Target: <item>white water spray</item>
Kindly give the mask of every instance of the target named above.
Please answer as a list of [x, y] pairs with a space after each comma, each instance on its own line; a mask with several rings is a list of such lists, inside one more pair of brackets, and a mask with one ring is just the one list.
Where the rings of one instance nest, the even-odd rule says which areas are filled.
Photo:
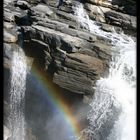
[[[99, 25], [96, 25], [95, 21], [90, 20], [88, 15], [85, 11], [82, 4], [81, 4], [76, 7], [75, 13], [77, 16], [78, 22], [92, 33], [109, 39], [112, 45], [112, 49], [118, 51], [118, 53], [112, 56], [112, 60], [110, 63], [109, 76], [106, 78], [102, 78], [97, 81], [96, 85], [95, 94], [93, 100], [91, 104], [92, 108], [91, 112], [88, 115], [88, 120], [90, 121], [90, 125], [87, 129], [83, 130], [84, 135], [92, 140], [136, 140], [136, 47], [136, 43], [132, 39], [132, 38], [122, 33], [120, 34], [116, 33], [115, 30], [111, 33], [101, 30]], [[106, 131], [108, 128], [110, 133], [108, 135]], [[109, 124], [113, 123], [112, 126]]]
[[25, 140], [25, 126], [24, 109], [24, 99], [26, 87], [26, 75], [27, 71], [26, 58], [24, 53], [22, 49], [20, 47], [16, 49], [18, 50], [14, 50], [11, 65], [11, 80], [10, 97], [10, 114], [9, 119], [10, 129], [12, 133], [10, 140]]

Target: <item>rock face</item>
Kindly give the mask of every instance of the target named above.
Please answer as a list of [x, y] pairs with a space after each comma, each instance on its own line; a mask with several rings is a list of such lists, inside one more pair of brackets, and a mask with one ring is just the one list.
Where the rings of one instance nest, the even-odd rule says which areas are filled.
[[68, 54], [68, 56], [66, 57], [64, 62], [61, 67], [62, 67], [60, 70], [59, 66], [60, 67], [58, 63], [58, 71], [54, 73], [54, 77], [53, 80], [54, 82], [62, 87], [67, 89], [73, 92], [83, 94], [92, 94], [93, 90], [94, 82], [95, 81], [98, 79], [100, 74], [102, 73], [103, 69], [103, 64], [101, 60], [94, 57], [89, 56], [84, 54], [76, 53], [72, 53], [74, 54]]
[[[57, 4], [56, 1], [41, 1], [43, 2], [35, 1], [30, 1], [18, 0], [15, 4], [9, 1], [5, 1], [4, 6], [4, 49], [4, 60], [4, 64], [7, 68], [10, 63], [10, 58], [11, 54], [10, 50], [14, 49], [17, 44], [23, 45], [26, 53], [32, 56], [33, 51], [34, 52], [38, 52], [33, 57], [37, 62], [42, 61], [40, 67], [46, 71], [51, 73], [53, 82], [63, 88], [76, 93], [83, 94], [93, 94], [93, 87], [97, 79], [106, 74], [108, 68], [108, 64], [111, 59], [111, 44], [107, 43], [108, 41], [102, 37], [89, 33], [88, 29], [81, 28], [78, 23], [76, 17], [73, 12], [73, 7], [80, 2], [76, 1], [66, 1], [61, 5], [59, 10], [55, 8]], [[125, 30], [129, 31], [131, 30], [134, 35], [136, 28], [136, 17], [125, 14], [118, 11], [117, 7], [114, 7], [114, 1], [111, 3], [107, 1], [93, 0], [87, 0], [84, 4], [85, 9], [91, 18], [101, 23], [101, 29], [108, 32], [113, 32], [114, 28], [117, 31]], [[17, 24], [13, 24], [14, 21]]]
[[[53, 82], [63, 88], [76, 93], [83, 94], [93, 94], [93, 87], [96, 81], [108, 68], [108, 63], [111, 58], [111, 52], [110, 54], [111, 45], [109, 46], [102, 39], [95, 35], [81, 29], [80, 29], [75, 17], [72, 13], [68, 13], [62, 10], [57, 10], [53, 7], [53, 1], [46, 4], [40, 3], [36, 5], [27, 2], [21, 1], [17, 1], [16, 5], [5, 5], [4, 21], [4, 28], [5, 26], [4, 35], [5, 46], [4, 52], [5, 56], [4, 58], [5, 62], [4, 64], [7, 68], [10, 64], [11, 50], [17, 47], [20, 42], [25, 50], [30, 56], [35, 49], [38, 53], [37, 55], [33, 56], [36, 60], [44, 62], [40, 67], [48, 72], [50, 68], [54, 70], [51, 71]], [[68, 3], [61, 6], [70, 8]], [[11, 20], [16, 23], [16, 25], [9, 22]], [[42, 60], [38, 59], [42, 54]], [[34, 48], [30, 44], [34, 44]], [[30, 52], [26, 51], [26, 50], [30, 49]], [[10, 11], [7, 9], [11, 9]]]
[[[49, 75], [50, 81], [55, 85], [59, 87], [65, 94], [66, 90], [73, 99], [76, 96], [80, 96], [84, 102], [89, 103], [90, 99], [94, 93], [94, 87], [97, 80], [102, 76], [107, 76], [109, 68], [109, 63], [111, 59], [112, 53], [112, 46], [108, 39], [98, 35], [90, 33], [88, 26], [85, 28], [77, 21], [77, 17], [75, 15], [74, 7], [81, 3], [77, 0], [67, 0], [57, 9], [57, 4], [56, 0], [18, 0], [14, 1], [6, 0], [4, 2], [4, 70], [8, 71], [11, 65], [11, 61], [13, 50], [20, 46], [24, 49], [25, 53], [28, 58], [29, 64], [32, 70], [32, 65], [37, 66], [40, 70]], [[85, 10], [90, 18], [95, 21], [95, 24], [99, 24], [102, 30], [109, 32], [113, 32], [114, 30], [119, 33], [123, 31], [131, 35], [136, 36], [136, 19], [135, 15], [136, 9], [134, 0], [130, 0], [126, 3], [118, 0], [112, 0], [112, 2], [105, 0], [84, 0], [86, 1], [81, 1]], [[132, 11], [127, 9], [131, 8], [133, 9]]]

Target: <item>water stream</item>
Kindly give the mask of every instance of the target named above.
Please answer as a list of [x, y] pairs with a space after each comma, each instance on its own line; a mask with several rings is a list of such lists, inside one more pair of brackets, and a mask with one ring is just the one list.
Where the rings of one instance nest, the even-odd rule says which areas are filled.
[[11, 80], [10, 97], [10, 108], [9, 123], [10, 129], [12, 133], [10, 140], [25, 140], [25, 127], [26, 127], [24, 115], [24, 99], [26, 87], [26, 77], [27, 71], [26, 58], [24, 53], [22, 49], [23, 48], [18, 47], [17, 49], [13, 51], [13, 55], [11, 65], [11, 70], [10, 68], [11, 74]]
[[93, 140], [136, 140], [136, 44], [131, 37], [122, 33], [118, 34], [115, 30], [112, 32], [107, 32], [103, 31], [99, 25], [97, 25], [95, 21], [90, 20], [88, 15], [84, 9], [82, 4], [78, 4], [75, 9], [75, 16], [76, 14], [78, 23], [83, 27], [88, 30], [93, 34], [98, 35], [110, 40], [112, 46], [112, 50], [115, 50], [119, 53], [112, 54], [112, 60], [110, 63], [109, 76], [105, 78], [101, 78], [96, 82], [95, 92], [92, 103], [90, 104], [92, 108], [87, 117], [90, 123], [90, 125], [85, 129], [82, 132], [84, 139]]

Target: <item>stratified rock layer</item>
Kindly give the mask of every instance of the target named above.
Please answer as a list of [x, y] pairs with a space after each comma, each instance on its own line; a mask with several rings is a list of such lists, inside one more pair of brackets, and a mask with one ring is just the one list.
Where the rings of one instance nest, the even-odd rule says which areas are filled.
[[[15, 4], [7, 4], [7, 0], [4, 4], [4, 28], [5, 26], [4, 34], [5, 50], [6, 57], [4, 58], [5, 62], [4, 65], [8, 67], [10, 60], [7, 53], [7, 48], [13, 48], [14, 44], [19, 42], [20, 39], [24, 47], [25, 51], [30, 49], [30, 52], [27, 53], [31, 55], [35, 50], [40, 53], [34, 55], [35, 61], [42, 61], [44, 64], [41, 65], [42, 69], [46, 70], [46, 72], [53, 69], [53, 71], [51, 71], [53, 82], [63, 88], [76, 93], [83, 94], [93, 94], [93, 87], [97, 79], [106, 74], [109, 67], [108, 65], [111, 58], [111, 46], [108, 41], [104, 38], [91, 33], [86, 29], [81, 28], [78, 23], [76, 17], [73, 13], [73, 8], [71, 8], [80, 2], [76, 1], [71, 1], [65, 2], [61, 5], [59, 10], [56, 9], [57, 3], [54, 1], [45, 1], [43, 3], [36, 1], [33, 2], [31, 1], [18, 0]], [[136, 17], [126, 14], [118, 12], [118, 8], [114, 5], [108, 2], [104, 1], [97, 1], [87, 0], [84, 4], [85, 9], [91, 18], [101, 23], [101, 29], [108, 32], [113, 32], [115, 28], [117, 32], [124, 29], [128, 31], [135, 32], [136, 28]], [[15, 21], [16, 25], [11, 23]], [[110, 26], [106, 23], [112, 24]], [[39, 58], [37, 57], [42, 56]]]
[[[111, 58], [111, 46], [112, 45], [108, 46], [102, 37], [99, 37], [84, 30], [80, 29], [75, 17], [72, 13], [68, 13], [60, 10], [56, 10], [55, 7], [47, 6], [46, 4], [40, 3], [36, 5], [26, 2], [22, 1], [17, 1], [16, 5], [10, 4], [5, 3], [4, 24], [5, 29], [4, 32], [5, 49], [4, 50], [5, 57], [4, 66], [9, 67], [12, 53], [12, 49], [16, 48], [17, 44], [23, 45], [25, 52], [30, 48], [30, 52], [26, 52], [30, 55], [32, 55], [34, 51], [38, 52], [33, 57], [36, 61], [40, 62], [42, 69], [49, 71], [49, 69], [54, 69], [51, 72], [53, 82], [63, 88], [76, 93], [83, 94], [93, 94], [93, 87], [95, 84], [96, 80], [100, 78], [108, 68], [108, 63]], [[12, 24], [11, 20], [12, 21], [17, 24]], [[62, 6], [66, 7], [69, 5], [64, 5]], [[44, 64], [41, 63], [44, 62]]]

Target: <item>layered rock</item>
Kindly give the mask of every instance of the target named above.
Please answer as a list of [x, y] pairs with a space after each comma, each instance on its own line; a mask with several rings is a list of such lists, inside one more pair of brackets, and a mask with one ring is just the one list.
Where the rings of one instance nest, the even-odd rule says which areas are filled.
[[[114, 25], [120, 27], [124, 30], [125, 30], [126, 33], [131, 34], [135, 34], [136, 30], [136, 17], [134, 15], [136, 14], [128, 15], [130, 14], [127, 14], [131, 12], [128, 12], [132, 10], [127, 10], [127, 12], [124, 12], [119, 9], [120, 7], [117, 5], [112, 4], [114, 3], [115, 2], [110, 3], [108, 2], [104, 2], [99, 0], [98, 2], [88, 1], [86, 1], [90, 3], [85, 3], [85, 8], [89, 13], [90, 18], [97, 21], [104, 23], [111, 24], [109, 25]], [[133, 5], [133, 8], [135, 8], [135, 5]], [[91, 4], [94, 3], [95, 5]]]
[[53, 80], [54, 82], [62, 87], [67, 89], [73, 92], [83, 94], [92, 94], [93, 92], [94, 81], [95, 81], [101, 76], [98, 76], [102, 73], [103, 69], [103, 65], [102, 61], [94, 57], [78, 53], [73, 53], [75, 54], [68, 54], [68, 55], [62, 65], [58, 62], [56, 62], [58, 67], [58, 71], [54, 73], [54, 77]]
[[[97, 42], [95, 36], [90, 36], [83, 32], [75, 30], [72, 30], [66, 27], [66, 29], [62, 32], [52, 29], [38, 25], [33, 25], [31, 30], [30, 35], [31, 42], [35, 41], [39, 43], [41, 47], [43, 43], [45, 47], [46, 61], [47, 66], [44, 66], [44, 68], [48, 68], [51, 63], [53, 63], [53, 67], [55, 68], [53, 78], [53, 82], [59, 85], [60, 87], [65, 88], [73, 92], [85, 94], [93, 94], [92, 86], [94, 86], [95, 82], [104, 72], [108, 63], [111, 58], [110, 49], [111, 45], [110, 47], [105, 44]], [[82, 87], [87, 87], [87, 91], [79, 88], [81, 88]], [[66, 32], [68, 33], [70, 34], [66, 34]], [[74, 84], [74, 80], [75, 78], [75, 82]]]
[[[4, 15], [4, 26], [5, 28], [4, 33], [5, 49], [4, 49], [6, 56], [4, 65], [6, 66], [10, 59], [8, 60], [10, 54], [7, 54], [9, 49], [13, 47], [15, 43], [19, 42], [19, 38], [21, 38], [23, 45], [25, 51], [31, 48], [30, 51], [34, 52], [33, 49], [41, 53], [33, 56], [35, 60], [43, 62], [42, 66], [44, 70], [49, 71], [48, 69], [53, 69], [52, 76], [53, 82], [61, 87], [76, 93], [85, 94], [93, 94], [93, 87], [97, 79], [102, 76], [106, 73], [108, 68], [108, 64], [111, 59], [111, 45], [106, 38], [89, 33], [88, 29], [84, 29], [80, 27], [75, 15], [73, 13], [73, 6], [79, 3], [76, 1], [71, 1], [63, 3], [63, 4], [58, 11], [56, 8], [57, 3], [54, 1], [44, 1], [44, 3], [38, 3], [37, 0], [34, 4], [30, 1], [22, 1], [18, 0], [15, 4], [7, 5], [5, 2]], [[117, 12], [111, 3], [104, 1], [97, 1], [87, 0], [84, 5], [88, 13], [89, 11], [89, 16], [100, 22], [102, 30], [109, 32], [113, 32], [115, 27], [115, 30], [119, 32], [123, 29], [135, 31], [136, 27], [135, 20], [137, 18], [121, 13]], [[28, 44], [38, 44], [33, 48]], [[64, 9], [63, 7], [71, 9], [71, 12]], [[111, 24], [117, 26], [109, 26], [106, 22]], [[39, 56], [42, 55], [41, 59], [37, 60]], [[16, 25], [12, 23], [10, 23], [15, 21]], [[97, 6], [97, 2], [99, 6]]]
[[128, 14], [136, 16], [136, 1], [134, 0], [87, 0], [85, 1], [92, 4], [99, 5], [105, 7], [107, 7], [115, 10], [120, 11], [124, 13], [128, 13]]

